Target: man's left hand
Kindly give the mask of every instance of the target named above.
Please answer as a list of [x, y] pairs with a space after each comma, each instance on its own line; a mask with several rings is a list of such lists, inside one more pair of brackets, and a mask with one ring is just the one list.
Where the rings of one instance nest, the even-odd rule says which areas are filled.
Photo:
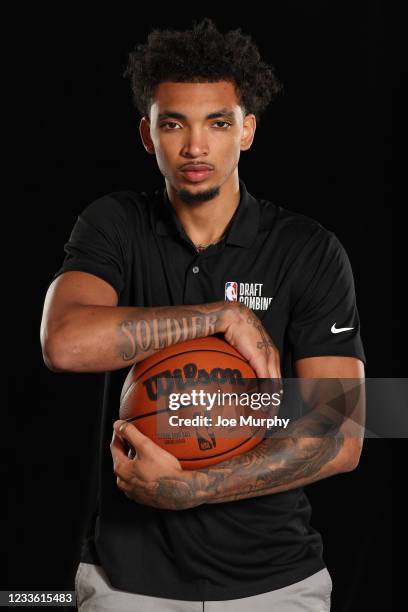
[[[163, 509], [181, 510], [197, 506], [205, 502], [204, 495], [198, 496], [193, 485], [193, 476], [191, 472], [182, 469], [181, 465], [177, 458], [159, 446], [141, 432], [131, 423], [119, 420], [114, 423], [114, 432], [110, 446], [118, 488], [122, 490], [129, 499], [142, 504]], [[135, 454], [132, 459], [126, 454], [124, 440], [134, 449]]]

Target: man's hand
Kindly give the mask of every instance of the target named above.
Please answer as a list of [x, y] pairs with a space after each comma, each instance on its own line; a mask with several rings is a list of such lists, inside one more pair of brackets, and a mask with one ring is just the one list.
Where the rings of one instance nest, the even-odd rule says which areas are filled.
[[231, 302], [226, 307], [229, 311], [228, 322], [224, 331], [225, 340], [235, 348], [247, 359], [259, 378], [270, 378], [277, 379], [281, 382], [280, 358], [278, 350], [257, 316], [247, 307], [241, 303]]
[[[118, 488], [122, 490], [129, 499], [142, 504], [164, 509], [180, 510], [197, 506], [205, 502], [204, 493], [201, 500], [197, 497], [192, 486], [192, 477], [189, 471], [183, 470], [178, 459], [163, 449], [137, 429], [133, 424], [121, 420], [114, 422], [114, 432], [110, 446]], [[134, 458], [130, 458], [126, 453], [123, 439], [135, 450]]]

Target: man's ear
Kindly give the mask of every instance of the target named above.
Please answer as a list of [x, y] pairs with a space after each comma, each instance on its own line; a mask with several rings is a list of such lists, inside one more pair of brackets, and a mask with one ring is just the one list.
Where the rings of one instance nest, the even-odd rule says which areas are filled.
[[153, 154], [155, 153], [154, 145], [151, 138], [150, 129], [150, 121], [148, 117], [144, 115], [141, 119], [139, 126], [139, 130], [143, 145], [148, 153]]
[[251, 146], [254, 139], [256, 128], [256, 119], [255, 114], [249, 113], [244, 117], [243, 124], [243, 131], [241, 139], [241, 147], [240, 147], [242, 151], [248, 150]]

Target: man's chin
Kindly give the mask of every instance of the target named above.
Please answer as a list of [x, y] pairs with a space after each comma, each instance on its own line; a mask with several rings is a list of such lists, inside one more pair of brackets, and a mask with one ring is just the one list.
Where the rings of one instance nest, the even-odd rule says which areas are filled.
[[180, 189], [177, 191], [177, 195], [180, 200], [188, 204], [193, 203], [198, 203], [208, 201], [213, 199], [219, 195], [220, 191], [220, 187], [218, 186], [207, 189], [194, 193], [193, 193], [186, 189]]

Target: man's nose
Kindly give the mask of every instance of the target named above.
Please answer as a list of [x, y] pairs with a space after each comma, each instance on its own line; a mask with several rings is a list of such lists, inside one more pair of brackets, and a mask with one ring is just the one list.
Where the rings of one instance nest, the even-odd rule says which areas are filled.
[[208, 142], [207, 136], [204, 130], [198, 129], [190, 129], [186, 134], [185, 142], [183, 144], [182, 155], [189, 157], [199, 157], [203, 155], [207, 155], [209, 151]]

